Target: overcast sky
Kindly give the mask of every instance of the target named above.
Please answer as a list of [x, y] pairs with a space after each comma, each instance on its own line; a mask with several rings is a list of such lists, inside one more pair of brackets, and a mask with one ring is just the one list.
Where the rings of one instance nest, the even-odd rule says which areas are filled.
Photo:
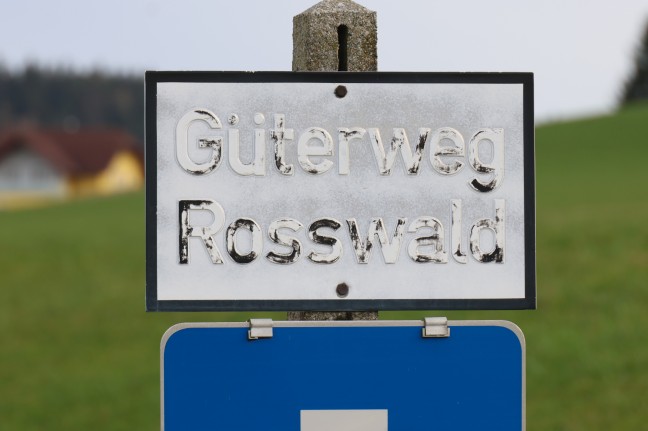
[[[643, 27], [648, 20], [648, 0], [537, 0], [361, 0], [360, 4], [378, 12], [379, 71], [528, 71], [536, 73], [536, 118], [540, 121], [606, 112], [614, 108], [624, 80], [628, 78]], [[315, 4], [318, 0], [194, 0], [172, 1], [139, 0], [109, 1], [67, 0], [0, 0], [0, 61], [11, 69], [20, 68], [27, 62], [56, 66], [64, 65], [80, 69], [104, 68], [119, 72], [140, 73], [144, 70], [290, 70], [292, 54], [292, 17]]]

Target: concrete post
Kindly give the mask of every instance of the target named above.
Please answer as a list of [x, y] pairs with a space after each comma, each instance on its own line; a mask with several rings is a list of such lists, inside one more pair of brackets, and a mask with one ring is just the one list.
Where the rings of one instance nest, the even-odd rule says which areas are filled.
[[324, 0], [293, 18], [293, 71], [359, 71], [364, 72], [377, 70], [377, 23], [376, 12], [367, 9], [349, 0]]
[[[368, 72], [377, 70], [377, 25], [376, 12], [367, 9], [349, 0], [324, 0], [293, 18], [293, 71], [357, 71]], [[366, 312], [288, 312], [288, 320], [378, 320], [378, 311]]]

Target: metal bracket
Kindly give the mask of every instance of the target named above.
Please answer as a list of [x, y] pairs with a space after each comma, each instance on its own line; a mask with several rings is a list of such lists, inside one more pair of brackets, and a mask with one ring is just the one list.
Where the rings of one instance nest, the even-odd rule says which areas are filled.
[[273, 338], [273, 319], [250, 319], [249, 321], [248, 340], [256, 340], [262, 338]]
[[424, 318], [424, 326], [422, 330], [422, 336], [425, 338], [442, 338], [450, 336], [450, 329], [448, 326], [448, 321], [446, 317], [431, 317], [427, 318]]

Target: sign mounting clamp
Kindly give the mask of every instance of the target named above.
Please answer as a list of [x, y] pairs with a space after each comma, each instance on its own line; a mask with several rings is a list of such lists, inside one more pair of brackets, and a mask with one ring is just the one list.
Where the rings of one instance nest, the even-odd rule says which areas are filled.
[[256, 340], [262, 338], [273, 338], [273, 319], [250, 319], [249, 321], [248, 340]]
[[445, 317], [429, 317], [424, 319], [424, 327], [422, 330], [422, 334], [423, 338], [446, 338], [450, 336], [450, 330], [448, 326], [448, 319]]

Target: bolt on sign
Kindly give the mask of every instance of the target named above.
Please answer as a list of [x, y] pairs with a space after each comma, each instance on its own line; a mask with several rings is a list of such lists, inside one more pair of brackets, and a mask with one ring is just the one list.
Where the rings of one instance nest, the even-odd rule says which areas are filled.
[[535, 250], [533, 76], [529, 73], [336, 73], [248, 72], [148, 72], [146, 76], [147, 256], [147, 310], [375, 310], [398, 309], [516, 309], [535, 308]]

